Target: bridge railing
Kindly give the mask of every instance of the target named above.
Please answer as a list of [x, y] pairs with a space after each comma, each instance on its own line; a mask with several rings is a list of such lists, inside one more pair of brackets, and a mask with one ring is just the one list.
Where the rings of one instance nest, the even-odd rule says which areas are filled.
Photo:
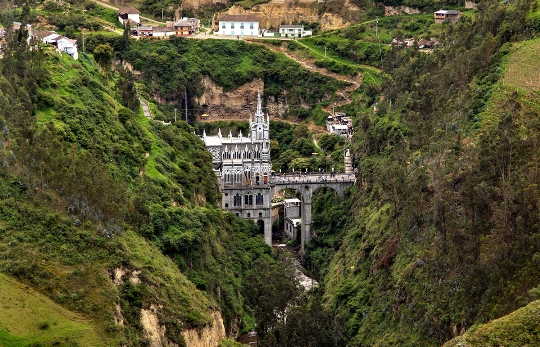
[[314, 175], [290, 175], [274, 176], [270, 178], [268, 182], [265, 183], [261, 182], [258, 184], [250, 184], [230, 183], [220, 182], [223, 187], [230, 188], [248, 187], [259, 188], [271, 187], [276, 185], [299, 184], [319, 184], [342, 183], [353, 183], [356, 181], [356, 177], [352, 174], [339, 174]]

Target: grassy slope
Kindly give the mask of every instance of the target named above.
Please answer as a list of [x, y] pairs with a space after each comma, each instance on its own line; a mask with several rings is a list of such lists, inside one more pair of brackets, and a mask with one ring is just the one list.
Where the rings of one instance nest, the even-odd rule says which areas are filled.
[[473, 327], [467, 331], [464, 335], [457, 337], [444, 344], [444, 347], [473, 347], [494, 346], [517, 347], [531, 347], [540, 345], [540, 327], [539, 323], [540, 307], [540, 301], [537, 300], [518, 310], [506, 316], [486, 324]]
[[85, 346], [105, 346], [105, 342], [99, 336], [90, 322], [80, 315], [68, 310], [57, 304], [47, 297], [12, 278], [0, 273], [0, 298], [2, 305], [0, 312], [0, 345], [7, 347], [23, 346], [39, 342], [43, 343], [63, 340], [73, 342]]
[[[100, 345], [95, 340], [107, 346], [133, 344], [139, 331], [137, 312], [152, 305], [162, 307], [158, 314], [161, 323], [168, 323], [167, 330], [178, 337], [177, 343], [181, 341], [179, 331], [193, 326], [202, 327], [211, 322], [208, 310], [220, 309], [217, 304], [202, 293], [179, 271], [178, 266], [151, 243], [131, 231], [130, 225], [123, 225], [115, 237], [106, 236], [101, 227], [79, 215], [66, 215], [61, 193], [52, 189], [36, 195], [27, 192], [28, 187], [17, 173], [3, 167], [0, 174], [0, 272], [11, 275], [25, 285], [51, 298], [58, 304], [42, 304], [34, 316], [28, 315], [16, 305], [5, 305], [0, 320], [1, 345], [38, 342], [63, 346], [75, 341], [85, 346]], [[161, 150], [171, 151], [171, 147], [156, 136], [156, 131], [140, 114], [143, 134], [137, 138], [132, 138], [125, 129], [130, 123], [133, 135], [133, 122], [120, 123], [115, 111], [121, 108], [115, 97], [111, 82], [107, 82], [98, 72], [92, 60], [84, 56], [77, 63], [64, 54], [60, 57], [54, 54], [46, 59], [51, 75], [49, 84], [40, 89], [37, 106], [37, 127], [53, 129], [63, 142], [54, 144], [54, 148], [77, 146], [80, 152], [97, 138], [96, 154], [107, 156], [111, 149], [127, 138], [131, 149], [137, 147], [138, 156], [143, 156], [140, 140], [144, 138], [152, 143], [158, 159], [168, 161], [159, 154]], [[139, 271], [140, 284], [128, 285], [126, 281], [116, 287], [109, 279], [107, 272], [122, 267], [128, 276], [133, 271]], [[123, 170], [140, 173], [136, 166], [129, 169], [130, 164], [110, 165], [112, 172]], [[122, 306], [124, 326], [115, 323], [116, 306], [119, 302]], [[186, 142], [184, 147], [185, 155], [190, 156], [189, 141], [198, 141], [195, 136], [184, 136]], [[41, 336], [35, 332], [41, 322], [50, 324]], [[114, 159], [124, 162], [126, 158], [122, 150], [114, 152]], [[69, 319], [60, 320], [61, 312], [76, 311], [80, 317], [66, 314]], [[16, 296], [15, 289], [1, 293]]]

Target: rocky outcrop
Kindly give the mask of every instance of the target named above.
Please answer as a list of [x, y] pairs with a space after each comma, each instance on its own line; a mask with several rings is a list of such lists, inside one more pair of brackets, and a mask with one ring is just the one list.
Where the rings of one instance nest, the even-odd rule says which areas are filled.
[[392, 16], [406, 14], [417, 14], [421, 13], [420, 9], [403, 5], [399, 6], [384, 6], [384, 15], [387, 16]]
[[[263, 95], [264, 87], [264, 83], [261, 79], [256, 78], [249, 82], [232, 91], [224, 92], [222, 87], [219, 86], [207, 76], [204, 76], [202, 81], [205, 91], [203, 95], [199, 98], [195, 98], [195, 103], [205, 110], [205, 112], [211, 118], [221, 118], [225, 119], [231, 117], [248, 119], [250, 114], [252, 114], [256, 108], [257, 98], [257, 93], [260, 91]], [[266, 100], [266, 105], [264, 112], [269, 113], [271, 117], [275, 116], [279, 116], [288, 110], [288, 106], [284, 98], [272, 98]]]
[[212, 315], [213, 315], [213, 322], [212, 326], [207, 327], [201, 330], [186, 330], [182, 332], [187, 347], [217, 347], [219, 340], [220, 340], [226, 337], [225, 329], [221, 315], [219, 311], [214, 311]]
[[181, 5], [182, 9], [194, 9], [196, 10], [205, 7], [213, 6], [219, 4], [226, 5], [230, 2], [227, 0], [183, 0]]
[[[181, 331], [187, 347], [216, 347], [219, 341], [227, 336], [221, 315], [219, 311], [215, 311], [210, 313], [213, 318], [212, 325], [201, 329], [193, 329]], [[166, 330], [165, 326], [160, 324], [158, 317], [158, 312], [159, 308], [153, 305], [148, 309], [141, 309], [141, 324], [149, 347], [177, 347], [177, 344], [170, 341], [165, 334]]]
[[260, 28], [268, 29], [272, 28], [277, 29], [280, 24], [290, 24], [303, 22], [319, 22], [322, 30], [329, 30], [338, 29], [346, 26], [353, 21], [357, 20], [362, 11], [359, 7], [354, 4], [349, 0], [331, 0], [327, 1], [311, 0], [271, 0], [270, 2], [256, 5], [249, 9], [245, 9], [241, 6], [235, 5], [224, 12], [216, 14], [214, 21], [214, 29], [217, 30], [218, 19], [224, 14], [247, 14], [256, 15], [260, 21]]

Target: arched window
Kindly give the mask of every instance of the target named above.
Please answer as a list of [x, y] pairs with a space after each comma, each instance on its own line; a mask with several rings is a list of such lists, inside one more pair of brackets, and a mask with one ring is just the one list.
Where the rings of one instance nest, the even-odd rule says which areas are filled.
[[259, 192], [256, 196], [256, 205], [263, 205], [263, 195], [260, 193]]
[[233, 205], [236, 206], [241, 206], [241, 196], [238, 194], [237, 193], [234, 197], [233, 201]]

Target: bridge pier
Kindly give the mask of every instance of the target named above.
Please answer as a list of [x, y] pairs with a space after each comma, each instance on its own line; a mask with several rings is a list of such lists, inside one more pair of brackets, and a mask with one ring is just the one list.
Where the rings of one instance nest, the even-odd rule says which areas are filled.
[[311, 204], [312, 192], [311, 187], [307, 185], [302, 192], [302, 211], [301, 216], [302, 224], [301, 229], [302, 227], [301, 238], [301, 246], [302, 254], [304, 251], [304, 246], [311, 238], [311, 216], [312, 208]]
[[266, 244], [272, 246], [272, 224], [271, 217], [263, 219], [264, 225], [264, 239]]

